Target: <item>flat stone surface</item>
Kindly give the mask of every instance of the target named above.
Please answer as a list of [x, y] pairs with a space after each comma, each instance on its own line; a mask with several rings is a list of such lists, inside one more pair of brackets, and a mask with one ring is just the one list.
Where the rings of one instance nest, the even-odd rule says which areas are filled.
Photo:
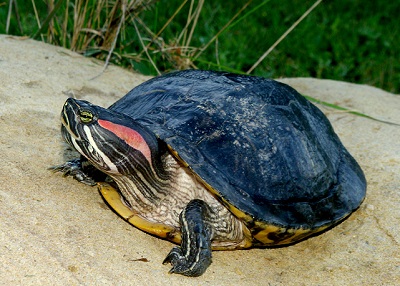
[[[400, 127], [319, 106], [327, 115], [344, 144], [358, 161], [364, 170], [368, 181], [367, 197], [359, 210], [338, 226], [323, 234], [289, 247], [213, 253], [213, 263], [202, 277], [192, 278], [168, 274], [169, 266], [162, 265], [162, 261], [173, 245], [136, 229], [121, 219], [107, 207], [96, 188], [85, 186], [71, 179], [49, 172], [47, 167], [63, 163], [66, 146], [61, 139], [59, 115], [64, 102], [70, 96], [85, 99], [102, 106], [108, 106], [146, 78], [111, 65], [103, 74], [103, 63], [77, 54], [62, 48], [16, 37], [0, 36], [0, 149], [1, 159], [0, 192], [0, 282], [5, 285], [145, 285], [255, 285], [399, 285], [400, 274]], [[297, 78], [282, 80], [304, 94], [385, 120], [400, 123], [400, 97], [372, 87], [328, 80]]]

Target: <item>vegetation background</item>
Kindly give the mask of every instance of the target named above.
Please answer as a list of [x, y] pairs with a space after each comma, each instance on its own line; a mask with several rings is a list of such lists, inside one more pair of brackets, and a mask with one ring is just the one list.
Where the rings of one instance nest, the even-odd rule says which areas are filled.
[[[27, 36], [56, 45], [60, 45], [88, 56], [92, 56], [147, 74], [157, 74], [172, 70], [194, 68], [234, 71], [275, 78], [284, 77], [312, 77], [339, 80], [372, 85], [396, 93], [400, 93], [400, 25], [399, 21], [400, 1], [324, 0], [232, 0], [226, 1], [180, 0], [18, 0], [0, 0], [0, 34]], [[305, 18], [275, 46], [278, 39], [301, 17]], [[258, 63], [263, 54], [267, 56]], [[307, 12], [314, 5], [315, 9]]]

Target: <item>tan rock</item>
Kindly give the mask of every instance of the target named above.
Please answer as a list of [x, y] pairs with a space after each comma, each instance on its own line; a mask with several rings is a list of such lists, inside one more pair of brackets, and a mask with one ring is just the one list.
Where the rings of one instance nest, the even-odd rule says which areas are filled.
[[[139, 231], [121, 219], [106, 206], [97, 190], [48, 171], [47, 167], [63, 163], [66, 145], [61, 141], [59, 115], [66, 97], [71, 96], [85, 99], [102, 106], [108, 106], [146, 78], [111, 65], [102, 75], [103, 63], [60, 48], [30, 40], [0, 35], [0, 148], [1, 161], [0, 186], [0, 284], [9, 285], [252, 285], [396, 285], [400, 279], [400, 127], [321, 107], [328, 116], [345, 145], [364, 169], [368, 182], [367, 198], [361, 208], [342, 224], [323, 234], [289, 247], [213, 253], [213, 263], [201, 278], [190, 278], [167, 274], [169, 267], [161, 264], [172, 244]], [[372, 87], [327, 80], [300, 78], [282, 80], [306, 95], [362, 112], [381, 119], [400, 123], [400, 97]]]

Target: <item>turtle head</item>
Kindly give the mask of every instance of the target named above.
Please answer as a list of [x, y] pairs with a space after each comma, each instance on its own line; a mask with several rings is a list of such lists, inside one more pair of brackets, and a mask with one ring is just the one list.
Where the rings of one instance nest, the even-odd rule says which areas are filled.
[[94, 105], [86, 101], [69, 98], [65, 103], [61, 114], [62, 128], [61, 126], [63, 136], [68, 143], [84, 156], [96, 167], [101, 171], [110, 175], [124, 175], [132, 173], [132, 168], [140, 169], [141, 168], [147, 169], [157, 163], [158, 153], [158, 140], [154, 134], [147, 128], [136, 122], [129, 116]]

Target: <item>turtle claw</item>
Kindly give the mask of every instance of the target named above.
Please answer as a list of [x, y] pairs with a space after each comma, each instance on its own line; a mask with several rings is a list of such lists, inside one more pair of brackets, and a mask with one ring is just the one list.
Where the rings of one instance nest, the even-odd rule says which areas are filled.
[[210, 253], [209, 255], [205, 255], [201, 257], [198, 257], [198, 260], [193, 260], [192, 257], [185, 257], [183, 253], [182, 248], [177, 246], [172, 248], [172, 249], [165, 259], [164, 258], [163, 264], [171, 263], [173, 267], [169, 270], [169, 274], [179, 274], [191, 277], [197, 277], [202, 275], [206, 270], [211, 263], [211, 250], [205, 251]]
[[178, 274], [182, 274], [187, 271], [187, 267], [184, 266], [188, 264], [184, 256], [180, 247], [175, 246], [172, 249], [162, 263], [165, 264], [171, 263], [172, 267], [169, 272], [169, 274], [173, 274], [174, 273]]
[[93, 178], [88, 175], [82, 170], [81, 161], [80, 159], [76, 159], [65, 162], [64, 164], [53, 166], [49, 168], [48, 169], [54, 172], [62, 172], [64, 177], [71, 176], [79, 182], [83, 183], [87, 185], [92, 186], [96, 185], [95, 179], [94, 181]]

